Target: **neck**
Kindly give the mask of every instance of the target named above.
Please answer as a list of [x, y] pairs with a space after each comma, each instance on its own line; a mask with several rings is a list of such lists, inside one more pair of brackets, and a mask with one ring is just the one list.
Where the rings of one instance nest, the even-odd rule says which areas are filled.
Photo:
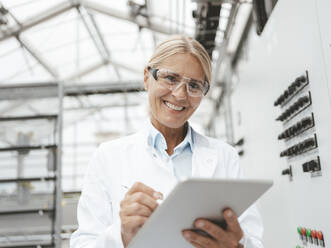
[[167, 150], [166, 150], [169, 155], [173, 154], [174, 150], [175, 147], [183, 141], [186, 135], [187, 131], [187, 125], [183, 125], [182, 127], [178, 128], [170, 128], [160, 124], [157, 121], [151, 120], [152, 125], [163, 135], [166, 141], [167, 145]]

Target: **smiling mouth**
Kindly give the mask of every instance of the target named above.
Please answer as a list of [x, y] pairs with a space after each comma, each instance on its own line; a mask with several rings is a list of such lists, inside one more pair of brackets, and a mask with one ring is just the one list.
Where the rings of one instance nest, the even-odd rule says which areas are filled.
[[174, 105], [166, 101], [163, 101], [166, 106], [172, 110], [179, 111], [181, 111], [185, 109], [185, 107], [182, 107]]

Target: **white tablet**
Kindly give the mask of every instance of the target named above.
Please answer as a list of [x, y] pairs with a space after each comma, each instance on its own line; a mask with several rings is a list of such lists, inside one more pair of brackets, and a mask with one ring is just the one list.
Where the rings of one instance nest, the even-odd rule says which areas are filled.
[[222, 179], [188, 179], [178, 184], [159, 207], [153, 213], [129, 244], [128, 248], [167, 248], [172, 247], [189, 248], [193, 247], [182, 237], [182, 230], [193, 228], [193, 223], [196, 218], [203, 218], [220, 222], [222, 221], [221, 214], [225, 208], [230, 208], [239, 216], [249, 207], [265, 192], [273, 185], [272, 181], [266, 180]]

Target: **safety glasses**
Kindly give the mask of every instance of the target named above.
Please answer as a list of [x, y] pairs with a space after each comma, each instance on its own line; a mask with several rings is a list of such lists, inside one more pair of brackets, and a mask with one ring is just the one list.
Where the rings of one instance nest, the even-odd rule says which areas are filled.
[[182, 76], [177, 73], [164, 69], [157, 69], [150, 67], [148, 67], [149, 72], [153, 75], [153, 78], [163, 86], [173, 91], [179, 88], [180, 88], [185, 82], [188, 95], [194, 97], [202, 97], [207, 94], [207, 93], [209, 89], [209, 84], [207, 81], [203, 81], [185, 77]]

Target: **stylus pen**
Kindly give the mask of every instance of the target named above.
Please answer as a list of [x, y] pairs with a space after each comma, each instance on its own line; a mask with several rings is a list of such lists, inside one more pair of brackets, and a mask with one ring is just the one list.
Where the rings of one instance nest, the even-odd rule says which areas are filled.
[[[163, 203], [163, 200], [164, 198], [160, 199], [158, 199], [157, 202], [159, 205]], [[128, 190], [130, 188], [127, 186], [122, 184], [121, 186], [126, 189]]]

